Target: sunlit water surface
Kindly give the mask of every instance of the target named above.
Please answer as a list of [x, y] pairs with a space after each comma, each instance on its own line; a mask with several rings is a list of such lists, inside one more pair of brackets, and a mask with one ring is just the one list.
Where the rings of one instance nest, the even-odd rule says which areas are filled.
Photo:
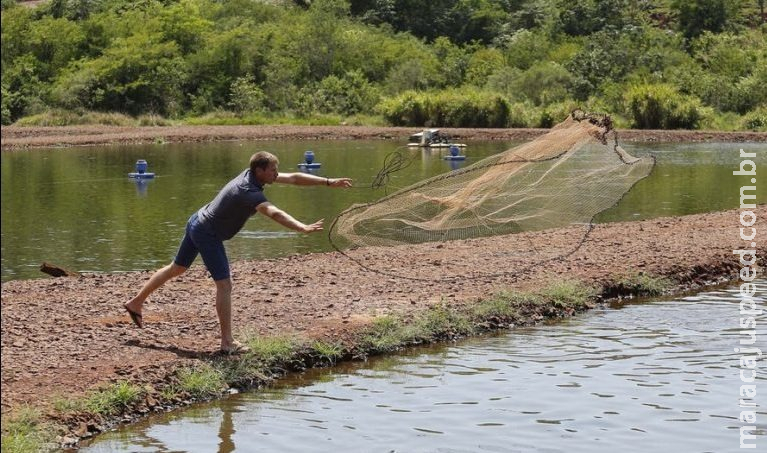
[[[2, 281], [44, 277], [38, 270], [44, 260], [71, 270], [87, 272], [114, 272], [155, 269], [166, 264], [174, 257], [189, 215], [211, 200], [223, 185], [246, 167], [249, 158], [256, 150], [272, 150], [281, 160], [280, 170], [296, 172], [306, 150], [312, 149], [322, 166], [316, 173], [322, 176], [347, 176], [355, 179], [355, 190], [329, 190], [323, 187], [268, 187], [267, 199], [307, 223], [324, 217], [328, 226], [338, 214], [355, 203], [366, 203], [423, 179], [459, 168], [512, 147], [512, 142], [468, 142], [465, 161], [444, 161], [447, 150], [409, 150], [396, 141], [276, 141], [124, 146], [26, 150], [2, 153]], [[642, 219], [732, 209], [739, 205], [739, 187], [749, 181], [731, 175], [740, 162], [739, 149], [758, 154], [754, 160], [760, 169], [767, 165], [767, 147], [763, 144], [690, 144], [625, 144], [626, 150], [637, 155], [656, 154], [658, 164], [652, 175], [636, 185], [618, 205], [596, 218], [601, 222]], [[294, 233], [261, 216], [254, 216], [240, 234], [226, 244], [230, 260], [270, 258], [298, 253], [330, 251], [332, 247], [324, 234], [303, 235]], [[371, 189], [371, 184], [387, 156], [399, 149], [412, 164], [391, 175], [387, 188]], [[146, 159], [157, 179], [137, 182], [126, 177], [138, 159]], [[767, 184], [757, 184], [757, 199], [762, 204], [767, 198]]]
[[[331, 369], [313, 370], [279, 381], [273, 388], [234, 396], [225, 400], [158, 417], [99, 437], [85, 452], [498, 452], [738, 452], [740, 437], [740, 370], [739, 340], [751, 338], [740, 333], [739, 297], [736, 286], [673, 300], [651, 301], [595, 310], [563, 322], [429, 348], [420, 348], [404, 354], [346, 364]], [[755, 382], [759, 394], [750, 401], [759, 405], [754, 439], [758, 452], [767, 450], [767, 379], [762, 360]], [[767, 314], [757, 316], [756, 346], [767, 353]], [[759, 281], [759, 294], [764, 294], [766, 281]], [[758, 304], [764, 308], [764, 297], [757, 298]]]

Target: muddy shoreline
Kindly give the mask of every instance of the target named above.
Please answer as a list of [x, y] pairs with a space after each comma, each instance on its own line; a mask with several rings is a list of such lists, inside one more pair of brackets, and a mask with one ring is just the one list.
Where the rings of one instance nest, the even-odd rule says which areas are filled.
[[[406, 142], [409, 135], [419, 132], [422, 128], [353, 126], [183, 126], [137, 127], [105, 126], [32, 127], [6, 126], [2, 128], [2, 150], [7, 151], [32, 148], [129, 144], [174, 143], [249, 140], [288, 140], [379, 139]], [[756, 132], [691, 131], [687, 130], [618, 130], [619, 141], [636, 142], [767, 142], [767, 133]], [[490, 129], [444, 128], [442, 130], [457, 141], [478, 140], [496, 140], [521, 141], [530, 140], [546, 133], [548, 129]]]

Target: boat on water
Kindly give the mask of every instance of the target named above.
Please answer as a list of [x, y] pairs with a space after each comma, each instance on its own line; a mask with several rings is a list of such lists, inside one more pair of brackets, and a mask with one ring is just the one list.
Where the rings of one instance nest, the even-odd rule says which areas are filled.
[[407, 146], [410, 147], [447, 148], [454, 146], [461, 148], [466, 147], [466, 144], [458, 143], [453, 143], [448, 135], [444, 134], [438, 129], [426, 129], [421, 132], [411, 135], [409, 138]]

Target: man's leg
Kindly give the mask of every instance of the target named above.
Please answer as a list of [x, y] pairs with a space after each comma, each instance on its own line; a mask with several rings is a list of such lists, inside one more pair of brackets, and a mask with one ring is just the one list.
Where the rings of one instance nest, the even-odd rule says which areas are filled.
[[233, 287], [231, 278], [226, 278], [215, 281], [216, 287], [216, 309], [220, 325], [221, 335], [221, 349], [225, 351], [229, 351], [235, 348], [235, 343], [232, 332], [231, 299], [232, 287]]
[[143, 305], [148, 296], [164, 284], [169, 280], [182, 274], [188, 269], [172, 261], [172, 263], [156, 271], [144, 285], [138, 294], [123, 306], [131, 312], [141, 315]]

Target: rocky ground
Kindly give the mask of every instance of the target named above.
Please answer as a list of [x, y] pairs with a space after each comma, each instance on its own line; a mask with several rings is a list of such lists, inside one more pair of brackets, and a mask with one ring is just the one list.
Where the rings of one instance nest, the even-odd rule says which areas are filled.
[[[502, 273], [488, 272], [449, 282], [413, 280], [369, 271], [338, 252], [233, 263], [235, 329], [267, 335], [286, 334], [350, 343], [356, 330], [377, 315], [392, 313], [411, 313], [441, 301], [453, 304], [470, 304], [504, 288], [531, 289], [563, 278], [584, 280], [606, 288], [622, 276], [637, 272], [669, 276], [681, 290], [737, 278], [738, 262], [731, 250], [746, 246], [740, 238], [738, 211], [722, 212], [597, 226], [576, 253], [517, 272]], [[25, 403], [44, 408], [61, 396], [73, 397], [104, 383], [127, 379], [137, 382], [160, 382], [178, 366], [204, 359], [216, 352], [218, 327], [214, 307], [214, 286], [200, 265], [156, 292], [144, 307], [145, 329], [137, 329], [128, 318], [121, 305], [134, 295], [150, 274], [146, 272], [102, 274], [5, 282], [2, 286], [2, 410], [4, 414]], [[2, 150], [17, 150], [31, 147], [166, 141], [191, 141], [296, 138], [332, 139], [336, 138], [401, 139], [418, 129], [406, 128], [310, 127], [223, 127], [123, 128], [98, 126], [67, 128], [2, 128]], [[514, 236], [402, 248], [370, 249], [355, 258], [390, 263], [427, 263], [434, 267], [460, 256], [464, 269], [509, 269], [508, 257], [497, 251], [513, 247]], [[659, 131], [621, 132], [622, 140], [693, 141], [767, 141], [767, 134]], [[475, 130], [453, 129], [445, 131], [459, 139], [530, 139], [544, 130]], [[570, 234], [567, 229], [535, 233], [534, 240], [555, 242]], [[767, 215], [767, 206], [761, 206], [755, 211], [760, 220]], [[765, 255], [767, 247], [759, 243], [758, 254]]]
[[[274, 260], [237, 262], [233, 265], [234, 293], [234, 318], [238, 329], [268, 335], [285, 334], [347, 342], [356, 328], [377, 315], [418, 310], [440, 301], [458, 304], [470, 303], [505, 288], [531, 289], [562, 278], [576, 278], [604, 286], [624, 275], [639, 271], [672, 277], [682, 287], [693, 287], [737, 277], [737, 261], [730, 251], [744, 246], [739, 236], [737, 211], [724, 212], [597, 226], [578, 252], [517, 274], [461, 279], [453, 282], [419, 281], [378, 274], [362, 268], [338, 252], [295, 256]], [[22, 403], [44, 405], [57, 397], [77, 395], [101, 383], [125, 379], [146, 382], [161, 380], [172, 368], [211, 355], [218, 346], [213, 285], [203, 268], [195, 265], [187, 274], [161, 288], [144, 307], [145, 329], [135, 328], [121, 307], [151, 274], [144, 272], [14, 281], [2, 285], [2, 411]], [[375, 250], [377, 260], [408, 263], [415, 257], [427, 264], [451, 259], [458, 252], [466, 269], [500, 269], [506, 266], [504, 255], [495, 252], [514, 236], [437, 245]], [[767, 207], [759, 207], [757, 217], [767, 216]], [[555, 237], [559, 231], [537, 233]], [[763, 256], [767, 250], [763, 245], [758, 250]]]

